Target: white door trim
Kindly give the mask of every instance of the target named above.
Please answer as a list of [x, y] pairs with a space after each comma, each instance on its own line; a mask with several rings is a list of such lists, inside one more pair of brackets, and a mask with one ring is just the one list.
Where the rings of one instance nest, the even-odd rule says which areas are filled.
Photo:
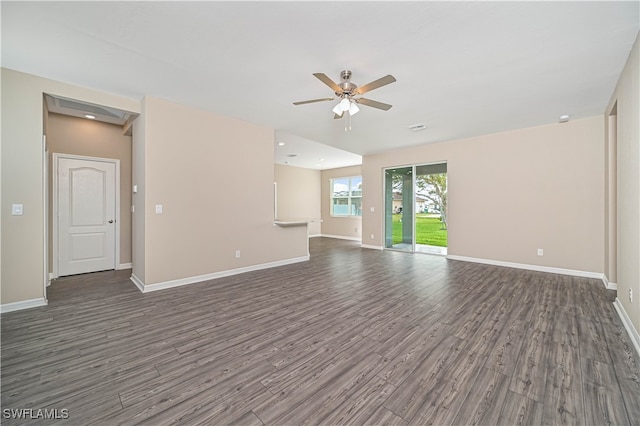
[[70, 159], [99, 162], [107, 163], [111, 163], [115, 165], [115, 257], [115, 266], [116, 270], [120, 262], [120, 160], [116, 159], [84, 156], [58, 153], [53, 153], [53, 184], [52, 188], [53, 192], [52, 208], [53, 220], [53, 242], [52, 246], [53, 258], [52, 278], [59, 278], [59, 258], [58, 253], [59, 231], [58, 202], [58, 165], [59, 159]]
[[42, 161], [43, 173], [42, 178], [43, 210], [43, 227], [45, 234], [43, 245], [43, 263], [44, 267], [43, 288], [43, 293], [45, 304], [47, 301], [47, 288], [50, 284], [49, 271], [49, 213], [49, 198], [50, 196], [48, 187], [49, 183], [49, 152], [46, 139], [46, 135], [43, 134], [42, 139]]

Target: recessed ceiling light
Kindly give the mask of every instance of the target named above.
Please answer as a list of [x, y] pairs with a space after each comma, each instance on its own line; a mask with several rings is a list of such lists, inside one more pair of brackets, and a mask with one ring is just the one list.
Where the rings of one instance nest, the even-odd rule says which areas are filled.
[[421, 124], [417, 124], [409, 125], [408, 128], [412, 131], [418, 131], [426, 129], [428, 127], [424, 124], [423, 124], [419, 123]]
[[559, 118], [559, 123], [565, 123], [569, 121], [570, 119], [570, 115], [561, 115]]
[[284, 142], [278, 142], [278, 146], [283, 146], [287, 143]]
[[326, 160], [323, 158], [319, 158], [319, 162], [320, 160], [321, 162]]
[[84, 117], [88, 119], [94, 119], [97, 118], [93, 115], [89, 114], [85, 114]]

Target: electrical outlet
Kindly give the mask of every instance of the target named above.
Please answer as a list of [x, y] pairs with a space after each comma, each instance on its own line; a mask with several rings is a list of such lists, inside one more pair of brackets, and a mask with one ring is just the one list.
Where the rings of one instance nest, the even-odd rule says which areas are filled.
[[537, 255], [539, 256], [543, 256], [543, 249], [537, 249]]
[[158, 214], [162, 214], [163, 212], [163, 205], [159, 204], [156, 204], [155, 207], [155, 213]]
[[630, 302], [633, 302], [633, 292], [631, 288], [629, 288], [629, 298]]
[[235, 258], [240, 258], [240, 250], [236, 250], [235, 253]]

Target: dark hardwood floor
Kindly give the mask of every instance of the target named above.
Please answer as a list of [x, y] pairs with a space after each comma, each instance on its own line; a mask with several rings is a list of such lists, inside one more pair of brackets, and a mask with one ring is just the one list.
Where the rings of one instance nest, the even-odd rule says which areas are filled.
[[105, 272], [57, 279], [49, 288], [49, 306], [1, 315], [1, 384], [3, 424], [25, 424], [24, 420], [7, 419], [8, 409], [48, 409], [67, 410], [68, 418], [41, 422], [67, 424], [192, 424], [289, 425], [318, 424], [421, 425], [574, 424], [578, 425], [637, 424], [640, 420], [640, 361], [612, 305], [615, 295], [596, 280], [454, 261], [441, 257], [361, 249], [358, 243], [325, 238], [311, 239], [311, 261], [142, 295], [129, 280], [130, 271]]

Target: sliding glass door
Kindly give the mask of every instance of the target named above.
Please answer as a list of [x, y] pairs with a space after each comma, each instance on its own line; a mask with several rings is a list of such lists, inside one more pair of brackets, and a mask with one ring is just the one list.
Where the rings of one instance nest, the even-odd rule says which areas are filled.
[[415, 166], [416, 212], [415, 219], [416, 237], [415, 252], [447, 255], [447, 163], [440, 163]]
[[391, 168], [385, 170], [385, 248], [395, 250], [436, 254], [446, 254], [448, 225], [447, 214], [447, 164], [443, 163], [431, 164]]
[[414, 240], [414, 223], [413, 219], [414, 211], [414, 190], [413, 167], [396, 168], [385, 170], [385, 248], [412, 252]]

